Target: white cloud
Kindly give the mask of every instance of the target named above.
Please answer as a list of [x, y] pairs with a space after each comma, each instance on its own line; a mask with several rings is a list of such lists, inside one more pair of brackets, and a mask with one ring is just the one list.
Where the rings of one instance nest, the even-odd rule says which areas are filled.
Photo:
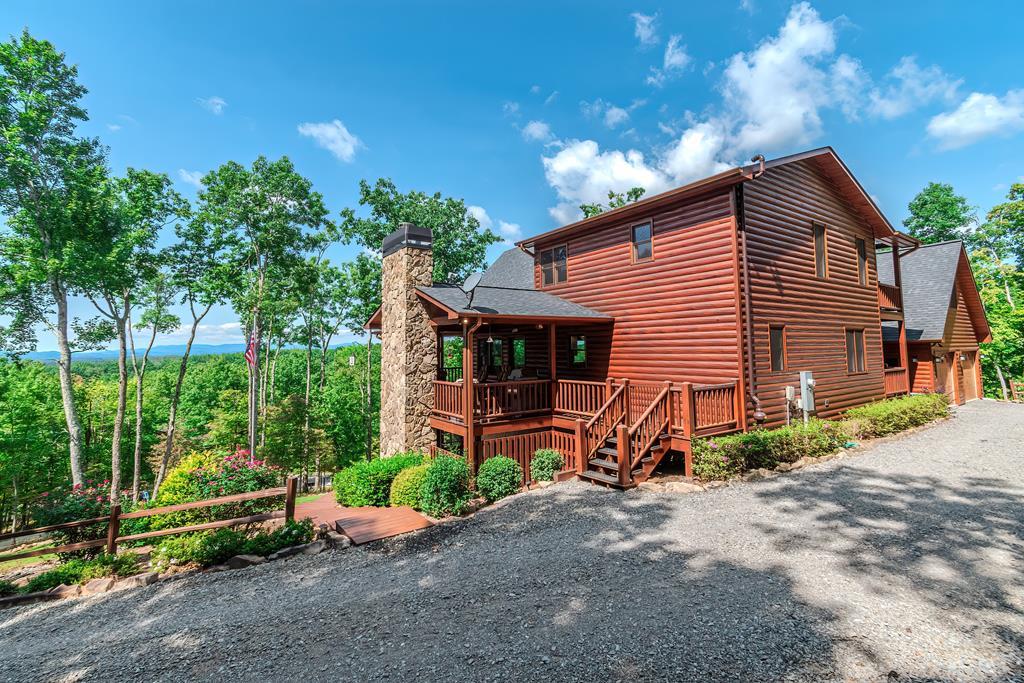
[[726, 131], [718, 122], [708, 121], [695, 124], [689, 128], [666, 150], [660, 163], [660, 168], [677, 183], [683, 184], [730, 168], [732, 164], [721, 161], [720, 156], [726, 144]]
[[634, 100], [627, 109], [599, 99], [592, 102], [582, 101], [580, 105], [582, 113], [589, 118], [600, 118], [607, 128], [613, 129], [629, 120], [632, 111], [646, 104], [646, 100]]
[[224, 99], [218, 96], [212, 96], [208, 98], [197, 98], [196, 100], [198, 104], [215, 115], [221, 115], [228, 104]]
[[106, 126], [109, 131], [113, 132], [117, 132], [121, 130], [122, 126], [118, 124], [107, 124]]
[[962, 82], [951, 78], [935, 65], [924, 68], [918, 66], [914, 57], [905, 55], [887, 76], [889, 83], [884, 89], [876, 88], [871, 91], [869, 109], [872, 114], [887, 119], [893, 119], [905, 114], [916, 108], [934, 101], [953, 101]]
[[859, 116], [859, 111], [862, 105], [864, 88], [869, 81], [869, 77], [864, 71], [860, 62], [848, 55], [843, 54], [832, 64], [830, 72], [834, 99], [848, 120], [856, 120]]
[[503, 111], [506, 116], [517, 116], [519, 113], [520, 106], [518, 102], [511, 101], [507, 101], [502, 104]]
[[932, 118], [927, 126], [927, 133], [937, 140], [941, 149], [953, 149], [963, 147], [990, 136], [1006, 136], [1024, 130], [1024, 90], [1011, 90], [1001, 98], [992, 94], [973, 92], [954, 110], [940, 114]]
[[546, 106], [554, 102], [557, 98], [559, 94], [559, 91], [555, 90], [545, 99], [544, 104]]
[[686, 50], [686, 46], [681, 44], [681, 35], [671, 35], [667, 43], [661, 68], [652, 67], [645, 83], [657, 87], [663, 87], [666, 81], [685, 69], [690, 64], [691, 59]]
[[545, 142], [549, 140], [553, 137], [550, 127], [546, 122], [538, 120], [532, 120], [522, 130], [522, 135], [525, 140], [530, 141], [538, 141]]
[[579, 217], [579, 204], [607, 201], [608, 191], [624, 192], [635, 186], [644, 187], [649, 195], [659, 192], [669, 186], [663, 173], [647, 164], [642, 153], [636, 150], [621, 151], [617, 150], [601, 151], [597, 142], [590, 140], [570, 140], [553, 156], [542, 157], [546, 179], [558, 194], [559, 205], [549, 210], [554, 219], [566, 224]]
[[476, 218], [480, 225], [481, 229], [495, 231], [502, 237], [505, 244], [511, 244], [522, 237], [522, 230], [520, 225], [502, 220], [498, 220], [496, 224], [483, 207], [472, 205], [467, 207], [467, 212]]
[[360, 139], [350, 132], [340, 120], [335, 119], [329, 122], [317, 123], [302, 123], [297, 128], [300, 135], [314, 139], [318, 146], [329, 151], [338, 159], [346, 163], [351, 163], [354, 159], [357, 150], [364, 146]]
[[635, 22], [634, 29], [634, 33], [641, 46], [649, 46], [657, 44], [658, 40], [657, 29], [656, 25], [657, 15], [645, 15], [639, 12], [635, 12], [630, 15]]
[[[245, 341], [241, 323], [235, 321], [219, 324], [205, 323], [198, 325], [196, 332], [196, 342], [202, 344], [212, 344], [237, 343]], [[190, 332], [190, 325], [184, 325], [161, 337], [164, 343], [184, 342], [188, 339]]]
[[201, 181], [204, 174], [199, 171], [190, 171], [179, 167], [178, 174], [179, 179], [186, 183], [194, 186], [198, 188], [201, 186]]
[[755, 5], [753, 0], [740, 0], [739, 8], [749, 14], [753, 14], [755, 10]]
[[533, 94], [539, 94], [542, 88], [538, 85], [534, 85], [530, 88], [530, 92]]

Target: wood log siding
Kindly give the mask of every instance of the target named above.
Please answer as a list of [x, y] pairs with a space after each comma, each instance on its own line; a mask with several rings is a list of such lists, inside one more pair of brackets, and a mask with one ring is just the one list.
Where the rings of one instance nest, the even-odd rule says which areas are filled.
[[[744, 187], [744, 213], [750, 274], [753, 342], [756, 382], [755, 390], [771, 426], [785, 422], [785, 385], [799, 385], [799, 370], [812, 370], [817, 381], [816, 396], [819, 416], [832, 417], [848, 408], [884, 397], [883, 358], [878, 300], [876, 257], [872, 230], [813, 159], [774, 168]], [[847, 373], [844, 333], [846, 327], [865, 330], [866, 373]], [[769, 353], [769, 325], [784, 324], [787, 329], [787, 370], [771, 372]], [[816, 278], [811, 224], [816, 221], [826, 225], [829, 267], [827, 280]], [[859, 284], [856, 238], [864, 239], [868, 245], [867, 286]]]
[[960, 351], [977, 349], [979, 345], [962, 292], [957, 285], [956, 300], [956, 312], [950, 336], [948, 348]]
[[[568, 280], [543, 290], [615, 317], [615, 325], [559, 326], [556, 350], [559, 378], [601, 381], [606, 377], [628, 377], [634, 380], [715, 383], [736, 379], [739, 374], [735, 288], [736, 278], [730, 193], [722, 191], [686, 202], [651, 216], [654, 231], [652, 260], [636, 263], [631, 259], [630, 227], [638, 221], [625, 221], [568, 239]], [[569, 335], [586, 334], [589, 361], [586, 368], [573, 367], [568, 354]], [[535, 266], [536, 287], [541, 288], [539, 261]], [[537, 242], [536, 254], [553, 245]]]

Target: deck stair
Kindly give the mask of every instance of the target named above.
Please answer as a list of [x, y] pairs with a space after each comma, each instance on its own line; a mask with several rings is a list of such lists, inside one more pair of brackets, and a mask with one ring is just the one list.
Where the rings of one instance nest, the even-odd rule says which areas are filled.
[[667, 382], [651, 401], [642, 407], [636, 420], [632, 420], [630, 384], [626, 380], [588, 423], [578, 422], [577, 433], [578, 441], [581, 445], [578, 473], [579, 478], [597, 484], [620, 489], [627, 489], [647, 480], [670, 449], [671, 435], [671, 387]]

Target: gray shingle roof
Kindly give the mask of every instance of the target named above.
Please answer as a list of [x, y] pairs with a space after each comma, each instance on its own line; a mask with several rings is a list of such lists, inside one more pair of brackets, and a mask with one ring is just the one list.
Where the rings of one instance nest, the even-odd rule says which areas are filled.
[[549, 293], [534, 289], [534, 258], [517, 247], [503, 252], [483, 275], [478, 286], [474, 289], [472, 301], [459, 285], [441, 284], [418, 288], [421, 292], [460, 314], [479, 315], [503, 315], [545, 318], [568, 317], [612, 320], [610, 317]]
[[[959, 240], [923, 246], [900, 258], [904, 312], [908, 340], [942, 340], [948, 311], [955, 282], [962, 244]], [[879, 251], [877, 258], [878, 276], [880, 283], [895, 284], [890, 251]], [[891, 326], [883, 325], [884, 339], [895, 338]]]

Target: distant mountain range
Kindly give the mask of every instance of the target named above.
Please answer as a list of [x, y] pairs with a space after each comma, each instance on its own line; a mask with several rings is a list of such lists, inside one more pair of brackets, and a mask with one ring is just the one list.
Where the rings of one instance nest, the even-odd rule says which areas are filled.
[[[196, 344], [192, 345], [191, 356], [244, 353], [245, 343], [213, 344]], [[115, 360], [118, 353], [116, 349], [78, 352], [73, 354], [73, 360], [78, 361], [98, 361]], [[154, 346], [150, 354], [150, 358], [161, 357], [181, 357], [185, 351], [185, 344], [173, 344], [171, 345]], [[38, 351], [25, 354], [24, 358], [45, 362], [55, 362], [59, 357], [59, 351]], [[141, 356], [141, 348], [138, 352]]]

